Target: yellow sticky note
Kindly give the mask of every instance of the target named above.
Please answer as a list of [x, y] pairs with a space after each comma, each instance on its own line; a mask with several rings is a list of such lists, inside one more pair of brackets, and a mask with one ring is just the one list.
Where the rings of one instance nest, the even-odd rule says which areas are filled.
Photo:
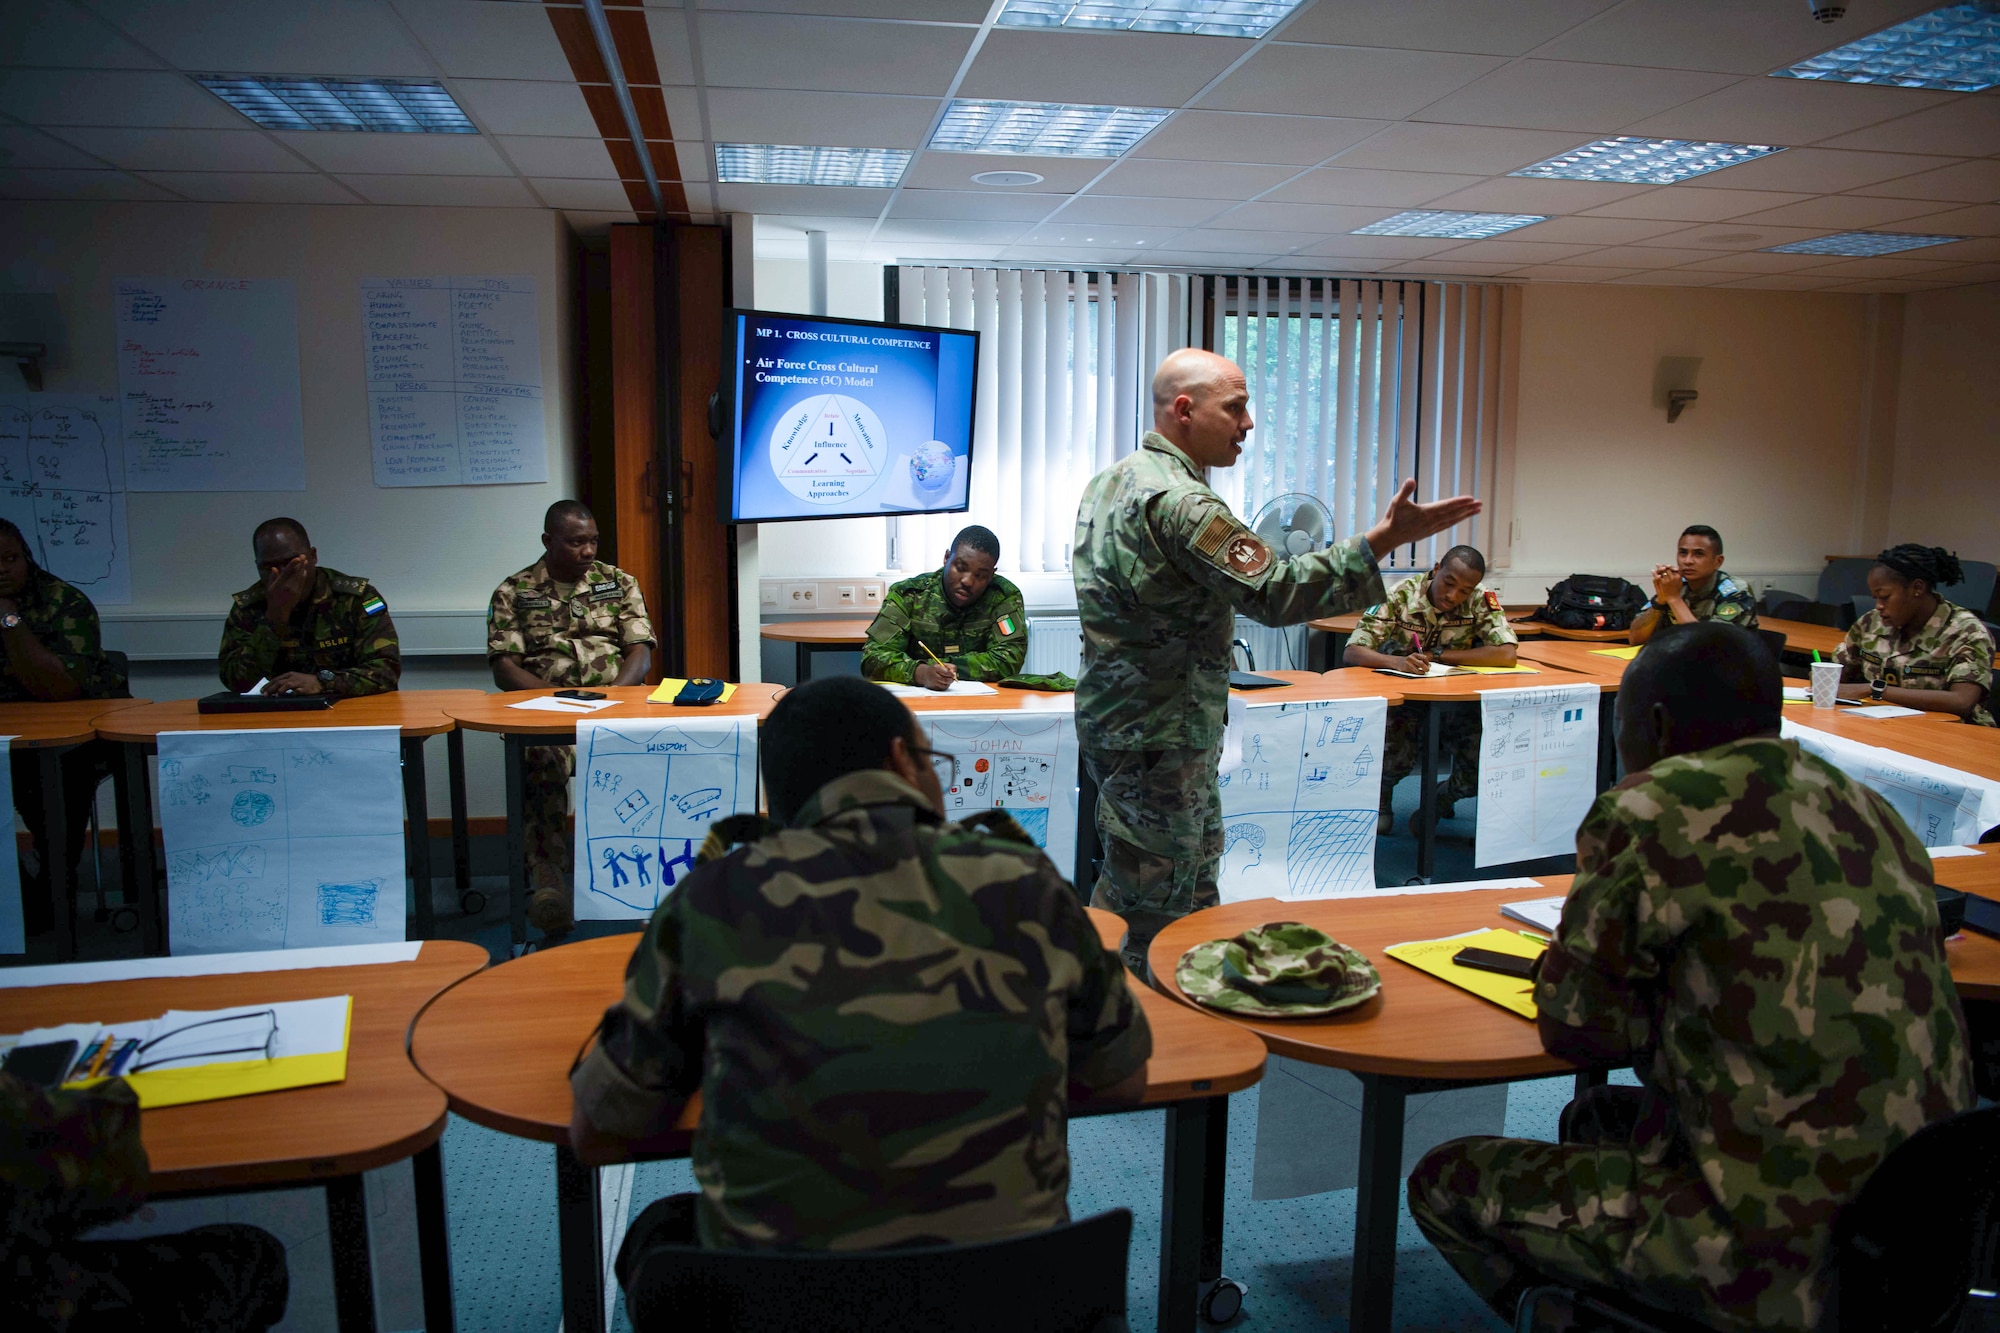
[[1540, 674], [1536, 668], [1519, 665], [1512, 666], [1463, 666], [1457, 669], [1467, 672], [1478, 674]]
[[1635, 659], [1639, 652], [1642, 645], [1590, 650], [1594, 655], [1601, 655], [1628, 661]]
[[1450, 960], [1461, 950], [1470, 947], [1532, 959], [1541, 955], [1545, 948], [1513, 931], [1492, 929], [1436, 940], [1411, 942], [1389, 946], [1385, 951], [1389, 956], [1533, 1021], [1538, 1013], [1532, 998], [1533, 983], [1496, 973], [1459, 966]]

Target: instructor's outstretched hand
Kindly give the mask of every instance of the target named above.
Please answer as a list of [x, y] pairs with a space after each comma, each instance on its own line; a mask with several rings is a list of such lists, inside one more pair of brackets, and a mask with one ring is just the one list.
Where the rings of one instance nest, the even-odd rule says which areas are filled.
[[1386, 514], [1365, 536], [1378, 562], [1389, 555], [1395, 548], [1424, 538], [1468, 520], [1482, 511], [1483, 501], [1471, 496], [1462, 496], [1425, 503], [1414, 502], [1416, 482], [1414, 478], [1405, 481], [1391, 502]]

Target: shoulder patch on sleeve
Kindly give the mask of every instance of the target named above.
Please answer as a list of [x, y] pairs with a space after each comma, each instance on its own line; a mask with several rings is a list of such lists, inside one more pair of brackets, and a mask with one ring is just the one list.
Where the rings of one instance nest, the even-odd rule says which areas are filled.
[[1212, 515], [1195, 535], [1193, 542], [1194, 549], [1206, 558], [1214, 561], [1232, 536], [1239, 530], [1239, 526], [1228, 513], [1219, 510]]
[[1273, 559], [1271, 548], [1248, 530], [1240, 530], [1224, 547], [1222, 563], [1233, 573], [1245, 577], [1255, 577], [1269, 568]]
[[1009, 638], [1020, 632], [1021, 624], [1017, 619], [1010, 615], [999, 617], [995, 623], [996, 630], [1004, 638]]
[[1716, 604], [1713, 615], [1716, 620], [1732, 620], [1738, 618], [1742, 613], [1742, 608], [1734, 602], [1728, 601], [1723, 601]]
[[1497, 612], [1502, 610], [1502, 603], [1497, 591], [1489, 589], [1484, 591], [1484, 598], [1487, 606], [1492, 610]]
[[362, 610], [363, 614], [371, 616], [379, 614], [386, 610], [386, 602], [377, 594], [363, 603]]

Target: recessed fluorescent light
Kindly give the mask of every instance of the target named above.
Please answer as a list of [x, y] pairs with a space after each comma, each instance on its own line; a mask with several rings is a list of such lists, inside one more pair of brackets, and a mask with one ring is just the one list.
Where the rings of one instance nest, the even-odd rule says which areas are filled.
[[2000, 7], [1989, 2], [1948, 5], [1866, 36], [1785, 69], [1774, 71], [1772, 76], [1970, 92], [1980, 91], [2000, 83]]
[[368, 132], [475, 134], [479, 132], [444, 87], [435, 81], [415, 80], [307, 78], [235, 75], [194, 75], [198, 82], [263, 128], [269, 129]]
[[998, 26], [1043, 28], [1060, 27], [1082, 30], [1125, 30], [1255, 38], [1263, 36], [1298, 7], [1302, 0], [1009, 0], [998, 21]]
[[1512, 176], [1626, 183], [1669, 184], [1785, 150], [1772, 145], [1652, 139], [1623, 136], [1596, 141], [1513, 172]]
[[1934, 235], [1860, 231], [1837, 234], [1768, 248], [1771, 253], [1830, 255], [1870, 257], [1950, 243], [1966, 239], [1962, 236]]
[[1548, 215], [1529, 215], [1455, 211], [1410, 210], [1361, 228], [1351, 233], [1357, 235], [1481, 239], [1546, 220]]
[[896, 185], [913, 154], [901, 149], [719, 143], [716, 147], [718, 182], [796, 185], [888, 187]]
[[976, 99], [954, 99], [928, 146], [937, 151], [1067, 157], [1113, 158], [1125, 153], [1171, 113], [1164, 109], [1000, 101]]

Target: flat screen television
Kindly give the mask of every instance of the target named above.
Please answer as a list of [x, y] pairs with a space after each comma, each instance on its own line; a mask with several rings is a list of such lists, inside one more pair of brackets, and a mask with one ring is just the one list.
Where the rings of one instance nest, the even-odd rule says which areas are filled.
[[725, 519], [732, 523], [862, 516], [962, 512], [968, 507], [978, 347], [976, 331], [734, 309], [727, 311], [724, 347], [734, 355], [721, 387], [721, 449], [731, 482]]

